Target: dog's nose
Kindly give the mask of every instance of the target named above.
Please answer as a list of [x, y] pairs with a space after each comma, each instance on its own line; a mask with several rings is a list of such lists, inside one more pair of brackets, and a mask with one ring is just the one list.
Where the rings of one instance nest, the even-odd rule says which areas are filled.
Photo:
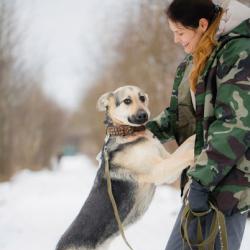
[[136, 113], [136, 118], [137, 122], [141, 124], [146, 122], [148, 120], [148, 116], [147, 112], [146, 112], [143, 110], [138, 110], [137, 115]]

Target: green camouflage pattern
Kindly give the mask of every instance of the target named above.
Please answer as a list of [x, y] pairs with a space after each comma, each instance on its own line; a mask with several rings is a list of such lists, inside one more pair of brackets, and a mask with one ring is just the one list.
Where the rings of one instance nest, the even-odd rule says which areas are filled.
[[[178, 67], [172, 95], [170, 105], [167, 109], [156, 118], [149, 122], [146, 126], [163, 142], [175, 138], [178, 143], [182, 143], [186, 138], [196, 132], [195, 153], [195, 167], [188, 171], [188, 175], [206, 187], [211, 191], [211, 198], [222, 212], [229, 215], [236, 212], [247, 212], [250, 208], [250, 19], [243, 22], [229, 33], [220, 38], [218, 44], [209, 59], [202, 74], [198, 80], [197, 89], [195, 94], [196, 98], [196, 111], [193, 110], [189, 89], [182, 86], [188, 85], [186, 76], [192, 61], [191, 56], [187, 56], [182, 64]], [[186, 92], [186, 98], [183, 98], [183, 92]], [[182, 96], [181, 100], [178, 99]]]

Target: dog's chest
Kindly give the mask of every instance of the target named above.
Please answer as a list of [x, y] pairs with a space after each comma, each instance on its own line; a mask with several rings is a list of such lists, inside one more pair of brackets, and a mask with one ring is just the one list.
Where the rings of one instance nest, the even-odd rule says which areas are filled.
[[129, 169], [138, 173], [144, 173], [148, 171], [161, 160], [168, 157], [168, 153], [159, 141], [153, 137], [151, 133], [147, 133], [144, 139], [139, 141], [138, 143], [130, 144], [124, 147], [123, 150], [117, 152], [114, 156], [112, 161], [114, 164], [124, 168]]

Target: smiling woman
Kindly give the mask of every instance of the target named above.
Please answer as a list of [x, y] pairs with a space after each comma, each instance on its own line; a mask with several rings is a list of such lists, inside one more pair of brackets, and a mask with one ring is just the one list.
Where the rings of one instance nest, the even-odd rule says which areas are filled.
[[[250, 208], [250, 190], [249, 185], [250, 175], [249, 168], [250, 164], [249, 149], [250, 112], [248, 112], [250, 105], [249, 99], [250, 81], [250, 8], [234, 0], [223, 1], [223, 6], [216, 6], [212, 0], [173, 0], [166, 12], [170, 28], [174, 34], [175, 43], [180, 43], [187, 55], [178, 68], [175, 79], [170, 104], [161, 114], [146, 125], [162, 142], [175, 138], [179, 145], [192, 134], [196, 134], [194, 166], [182, 172], [181, 187], [184, 197], [184, 208], [187, 203], [192, 212], [207, 212], [200, 227], [206, 239], [209, 235], [211, 220], [211, 202], [224, 214], [228, 236], [229, 249], [239, 249], [241, 244], [247, 216], [247, 212]], [[195, 243], [202, 242], [196, 236], [197, 223], [193, 222], [193, 226], [188, 228], [188, 233], [191, 239], [191, 243], [187, 240], [183, 246], [181, 233], [182, 207], [165, 250], [192, 249]], [[221, 250], [221, 237], [215, 235], [214, 239], [207, 248]]]
[[174, 32], [174, 39], [175, 43], [181, 44], [185, 52], [188, 53], [193, 54], [193, 58], [194, 66], [192, 71], [190, 75], [190, 79], [191, 87], [194, 92], [195, 86], [199, 75], [203, 69], [204, 65], [206, 61], [210, 55], [216, 44], [215, 36], [221, 17], [223, 13], [218, 5], [215, 5], [210, 1], [196, 3], [197, 6], [194, 9], [192, 4], [188, 5], [183, 16], [183, 7], [181, 1], [176, 1], [171, 4], [167, 12], [168, 20], [170, 29]]

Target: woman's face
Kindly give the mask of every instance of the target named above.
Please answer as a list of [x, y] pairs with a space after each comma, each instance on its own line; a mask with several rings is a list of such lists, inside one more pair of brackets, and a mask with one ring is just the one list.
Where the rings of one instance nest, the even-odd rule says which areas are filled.
[[168, 20], [169, 24], [169, 26], [174, 35], [174, 39], [175, 43], [179, 43], [183, 48], [186, 53], [191, 54], [192, 54], [197, 47], [199, 42], [201, 39], [208, 26], [208, 23], [206, 19], [202, 18], [200, 20], [198, 28], [194, 29], [184, 27], [182, 24], [173, 22], [170, 20]]

